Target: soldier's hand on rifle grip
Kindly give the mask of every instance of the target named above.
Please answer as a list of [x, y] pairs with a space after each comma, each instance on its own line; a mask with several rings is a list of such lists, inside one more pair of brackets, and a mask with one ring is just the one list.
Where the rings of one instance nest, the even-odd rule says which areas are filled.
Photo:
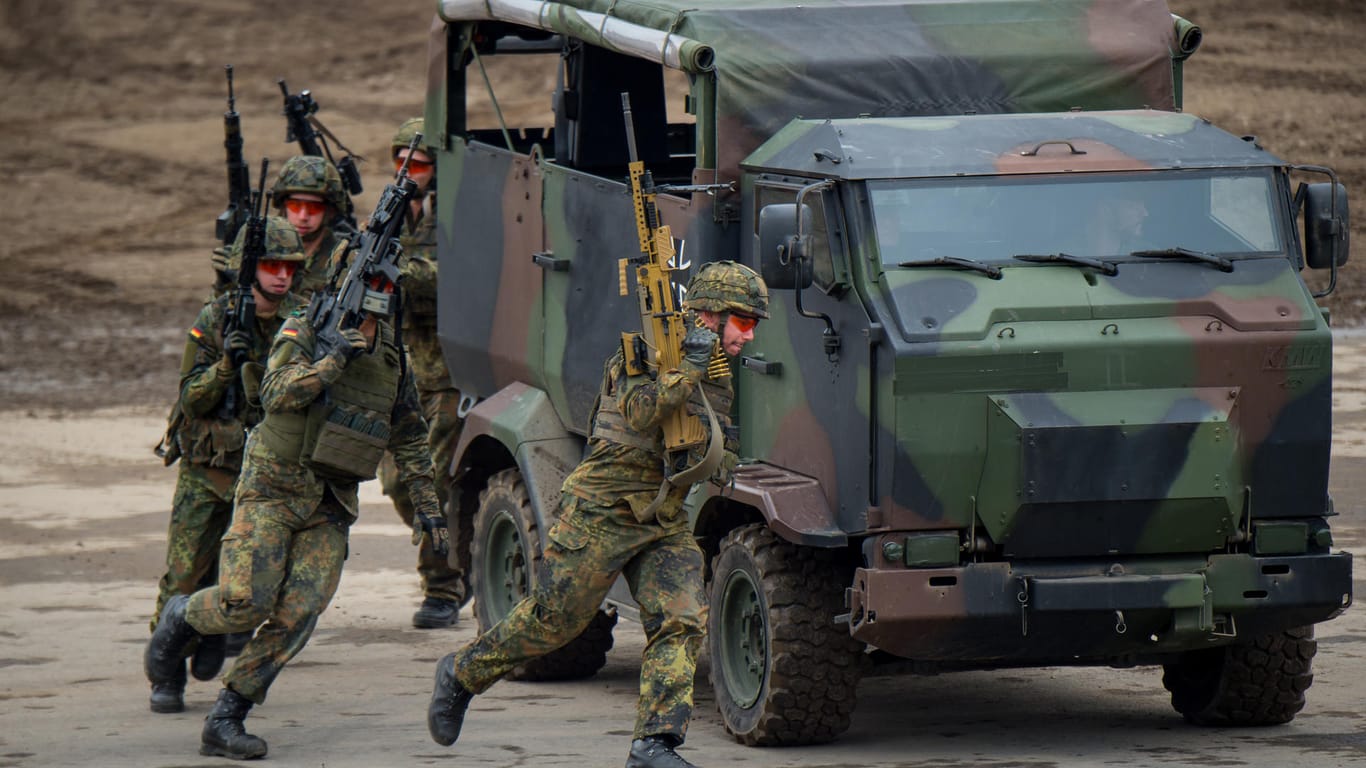
[[225, 337], [221, 362], [222, 367], [228, 371], [236, 370], [237, 360], [246, 358], [251, 348], [251, 337], [249, 332], [244, 329], [240, 329], [231, 332]]
[[356, 328], [340, 329], [334, 334], [328, 334], [320, 335], [319, 343], [328, 346], [326, 356], [332, 357], [338, 366], [344, 367], [347, 363], [368, 349], [368, 342], [362, 332]]
[[704, 370], [706, 369], [718, 339], [717, 333], [703, 326], [696, 326], [687, 333], [682, 343], [682, 350], [686, 361]]
[[450, 543], [447, 522], [443, 516], [435, 512], [429, 514], [419, 510], [414, 515], [412, 544], [416, 546], [420, 544], [424, 535], [431, 536], [431, 551], [438, 556], [444, 558], [449, 555]]

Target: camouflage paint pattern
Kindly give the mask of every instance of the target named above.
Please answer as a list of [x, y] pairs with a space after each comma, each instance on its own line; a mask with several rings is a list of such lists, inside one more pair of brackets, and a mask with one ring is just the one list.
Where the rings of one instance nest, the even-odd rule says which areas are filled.
[[[204, 305], [189, 331], [181, 369], [181, 390], [178, 406], [183, 418], [172, 438], [178, 442], [181, 456], [167, 538], [166, 570], [160, 580], [151, 625], [154, 630], [165, 602], [174, 594], [189, 594], [212, 577], [216, 569], [220, 540], [231, 519], [233, 491], [240, 470], [246, 433], [263, 416], [260, 408], [244, 401], [236, 418], [220, 418], [217, 411], [228, 385], [242, 373], [223, 368], [222, 334], [229, 297], [225, 295]], [[273, 315], [259, 314], [246, 360], [256, 362], [264, 360], [284, 317], [299, 308], [299, 300], [291, 294], [286, 295]]]
[[[1218, 643], [1226, 618], [1271, 631], [1330, 618], [1351, 601], [1350, 560], [1316, 538], [1299, 557], [1275, 558], [1279, 576], [1263, 574], [1251, 550], [1249, 522], [1300, 518], [1313, 530], [1326, 515], [1331, 341], [1326, 322], [1304, 286], [1287, 163], [1192, 116], [1140, 107], [1173, 107], [1172, 20], [1162, 2], [1103, 0], [1071, 3], [940, 3], [691, 5], [612, 3], [612, 15], [715, 47], [715, 71], [690, 73], [695, 124], [668, 126], [685, 141], [656, 172], [656, 182], [735, 181], [735, 193], [660, 195], [661, 218], [686, 245], [683, 261], [731, 259], [759, 268], [755, 244], [761, 206], [793, 202], [802, 186], [824, 180], [830, 187], [808, 194], [834, 258], [797, 308], [794, 290], [774, 288], [770, 312], [735, 376], [742, 454], [761, 463], [737, 474], [735, 495], [788, 540], [811, 546], [860, 546], [863, 557], [850, 631], [875, 645], [921, 659], [1091, 661], [1133, 656], [1147, 628], [1170, 623], [1161, 651]], [[479, 24], [453, 22], [432, 36], [427, 125], [433, 126], [443, 198], [437, 212], [442, 306], [439, 332], [458, 387], [480, 399], [486, 433], [463, 435], [456, 463], [492, 471], [516, 462], [527, 439], [509, 431], [526, 390], [544, 392], [572, 440], [584, 435], [602, 360], [638, 321], [630, 299], [616, 297], [618, 260], [636, 255], [635, 229], [620, 170], [571, 168], [544, 127], [509, 127], [509, 137], [465, 126], [463, 49]], [[1011, 263], [1000, 280], [954, 268], [903, 269], [883, 264], [869, 191], [882, 180], [1079, 178], [1087, 174], [1171, 174], [1223, 168], [1255, 171], [1270, 179], [1268, 225], [1286, 236], [1278, 253], [1237, 260], [1231, 273], [1193, 262], [1122, 258], [1115, 276], [1070, 265]], [[881, 546], [913, 535], [946, 531], [961, 537], [963, 565], [908, 567], [883, 558]], [[1120, 589], [1136, 604], [1123, 637], [1090, 581], [1114, 566], [1137, 577]], [[700, 492], [691, 508], [699, 526], [733, 526], [736, 501]], [[1162, 578], [1198, 572], [1213, 595], [1191, 606], [1192, 580]], [[1061, 223], [1053, 253], [1087, 220], [1079, 213]], [[840, 345], [831, 353], [818, 312], [827, 316]], [[1062, 473], [1072, 457], [1085, 457], [1085, 473]]]
[[505, 618], [455, 655], [456, 677], [469, 691], [480, 694], [520, 663], [553, 651], [580, 634], [588, 625], [619, 575], [624, 577], [640, 608], [647, 641], [643, 654], [634, 738], [655, 734], [685, 736], [692, 709], [695, 666], [706, 624], [707, 607], [702, 585], [703, 555], [682, 518], [669, 525], [639, 522], [629, 506], [598, 507], [566, 491], [558, 522], [551, 528], [534, 592], [515, 606]]

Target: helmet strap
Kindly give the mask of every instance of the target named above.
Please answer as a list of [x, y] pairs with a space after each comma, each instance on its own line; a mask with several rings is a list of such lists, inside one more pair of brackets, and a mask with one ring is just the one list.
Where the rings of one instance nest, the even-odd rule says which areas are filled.
[[292, 285], [281, 292], [277, 293], [270, 292], [265, 289], [258, 278], [254, 283], [255, 290], [264, 298], [278, 305], [289, 292], [292, 288]]

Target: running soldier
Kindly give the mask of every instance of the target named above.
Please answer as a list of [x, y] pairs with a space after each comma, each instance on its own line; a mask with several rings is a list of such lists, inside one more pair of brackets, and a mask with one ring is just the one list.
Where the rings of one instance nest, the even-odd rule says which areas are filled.
[[[707, 608], [703, 584], [704, 557], [690, 530], [683, 504], [689, 486], [664, 486], [664, 449], [660, 424], [680, 407], [696, 414], [711, 402], [722, 426], [728, 428], [732, 392], [729, 376], [711, 377], [716, 346], [733, 360], [752, 338], [759, 319], [767, 317], [768, 291], [762, 279], [748, 267], [724, 260], [702, 266], [689, 285], [683, 307], [693, 313], [694, 324], [682, 342], [683, 360], [678, 369], [659, 371], [657, 376], [628, 374], [620, 348], [607, 362], [589, 442], [590, 454], [563, 483], [559, 517], [549, 532], [543, 562], [533, 591], [499, 623], [455, 653], [439, 660], [427, 719], [431, 736], [439, 745], [452, 745], [458, 738], [469, 702], [518, 665], [553, 651], [579, 635], [587, 627], [618, 575], [625, 574], [648, 639], [643, 654], [637, 716], [626, 768], [687, 768], [691, 765], [674, 751], [684, 740], [691, 713], [696, 657], [705, 632]], [[738, 445], [727, 428], [725, 459], [712, 481], [727, 485], [736, 466]]]
[[444, 554], [449, 542], [435, 493], [427, 434], [411, 373], [404, 364], [391, 321], [395, 286], [379, 276], [366, 280], [365, 307], [359, 327], [340, 330], [335, 343], [327, 343], [302, 316], [287, 319], [274, 341], [259, 395], [266, 415], [246, 439], [244, 468], [236, 490], [234, 519], [222, 542], [219, 585], [168, 599], [145, 653], [145, 672], [154, 685], [173, 679], [189, 644], [198, 636], [257, 630], [223, 678], [224, 687], [202, 730], [200, 754], [249, 759], [266, 755], [266, 741], [246, 732], [243, 721], [252, 705], [262, 703], [279, 672], [304, 646], [339, 584], [351, 525], [358, 515], [358, 483], [373, 478], [383, 451], [393, 452], [400, 481], [406, 485], [421, 529], [415, 536], [433, 539], [433, 551]]

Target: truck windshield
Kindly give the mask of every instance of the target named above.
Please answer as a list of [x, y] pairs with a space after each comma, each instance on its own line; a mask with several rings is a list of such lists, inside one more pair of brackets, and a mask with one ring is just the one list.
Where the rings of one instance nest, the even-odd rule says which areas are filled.
[[1141, 174], [1079, 174], [1067, 176], [1004, 176], [923, 180], [869, 181], [869, 188], [883, 266], [949, 257], [986, 263], [1024, 265], [1016, 256], [1059, 254], [1122, 262], [1139, 260], [1132, 252], [1178, 249], [1228, 256], [1279, 254], [1286, 250], [1270, 169], [1222, 170], [1211, 171], [1153, 172]]

